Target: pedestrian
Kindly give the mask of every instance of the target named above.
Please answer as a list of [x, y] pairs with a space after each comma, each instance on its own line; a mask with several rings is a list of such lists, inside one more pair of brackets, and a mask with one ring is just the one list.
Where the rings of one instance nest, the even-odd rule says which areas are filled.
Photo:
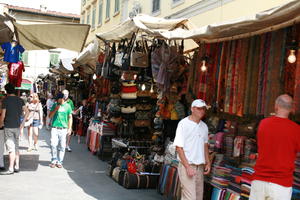
[[206, 124], [202, 121], [205, 115], [207, 107], [206, 102], [200, 99], [192, 101], [191, 110], [191, 115], [181, 120], [178, 125], [174, 142], [178, 155], [178, 159], [180, 160], [178, 168], [178, 173], [182, 188], [181, 200], [202, 200], [203, 196], [204, 174], [210, 173], [211, 163], [209, 159], [208, 144], [208, 128]]
[[[2, 127], [0, 127], [0, 171], [4, 171], [5, 170], [4, 163], [4, 144], [5, 146], [4, 128]], [[2, 94], [0, 94], [0, 107], [2, 107], [2, 102], [5, 96]], [[0, 118], [1, 116], [2, 108], [0, 111]]]
[[[27, 105], [28, 111], [29, 109], [29, 114], [25, 122], [26, 124], [26, 121], [29, 122], [28, 127], [28, 138], [29, 144], [27, 152], [28, 151], [29, 152], [33, 150], [38, 150], [37, 141], [38, 143], [39, 128], [43, 126], [43, 109], [41, 104], [37, 93], [34, 93], [30, 96], [32, 96], [31, 100]], [[34, 138], [34, 143], [32, 138], [32, 137]]]
[[56, 98], [57, 102], [52, 106], [51, 111], [49, 115], [50, 118], [52, 118], [51, 140], [51, 154], [52, 158], [51, 160], [50, 167], [53, 168], [56, 166], [59, 168], [62, 168], [66, 145], [66, 136], [71, 134], [72, 132], [72, 110], [69, 104], [65, 101], [63, 93], [59, 93]]
[[7, 150], [9, 154], [9, 167], [7, 171], [1, 172], [1, 175], [7, 175], [14, 174], [14, 172], [19, 172], [19, 143], [20, 126], [21, 124], [20, 119], [23, 110], [26, 114], [25, 115], [26, 118], [28, 114], [28, 111], [25, 105], [23, 100], [15, 95], [15, 87], [11, 83], [5, 84], [5, 89], [7, 93], [7, 97], [3, 100], [2, 105], [2, 111], [0, 123], [0, 127], [4, 127], [5, 143]]
[[50, 111], [52, 107], [55, 102], [54, 98], [53, 100], [53, 96], [50, 92], [48, 95], [48, 98], [46, 104], [47, 111], [46, 122], [46, 129], [49, 130], [50, 130], [50, 126], [51, 122], [49, 117]]
[[[67, 90], [63, 90], [64, 100], [65, 102], [69, 104], [72, 110], [73, 113], [74, 110], [74, 105], [73, 101], [69, 98], [69, 91]], [[70, 147], [71, 138], [71, 134], [67, 136], [66, 150], [69, 152], [71, 152], [72, 151]]]
[[279, 200], [290, 200], [292, 195], [293, 174], [295, 167], [296, 154], [300, 151], [300, 126], [294, 122], [288, 119], [289, 116], [293, 108], [293, 99], [288, 94], [278, 96], [275, 102], [275, 116], [269, 117], [262, 120], [259, 125], [257, 133], [258, 157], [254, 170], [253, 179], [251, 187], [250, 200], [264, 200], [268, 199]]
[[[29, 97], [27, 97], [25, 92], [23, 92], [20, 98], [23, 100], [25, 105], [27, 106], [28, 102], [32, 96], [31, 94]], [[24, 132], [24, 128], [20, 128], [20, 135], [19, 140], [22, 141], [23, 139]], [[23, 123], [25, 113], [22, 113], [20, 120], [22, 124], [22, 121]]]
[[83, 101], [82, 99], [82, 104], [78, 109], [74, 111], [74, 114], [78, 116], [78, 122], [76, 133], [78, 137], [78, 145], [81, 141], [81, 136], [85, 135], [84, 134], [84, 125], [86, 121], [87, 115], [87, 101], [85, 98]]

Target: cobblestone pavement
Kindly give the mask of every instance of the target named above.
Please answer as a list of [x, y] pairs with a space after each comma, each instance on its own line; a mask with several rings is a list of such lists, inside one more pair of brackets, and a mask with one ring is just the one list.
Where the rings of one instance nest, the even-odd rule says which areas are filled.
[[[38, 151], [27, 152], [27, 138], [23, 138], [20, 143], [21, 155], [20, 168], [21, 172], [17, 174], [4, 176], [0, 176], [0, 200], [58, 200], [90, 200], [94, 199], [105, 200], [136, 200], [141, 199], [145, 200], [164, 199], [161, 195], [157, 194], [156, 190], [128, 190], [120, 186], [105, 174], [106, 163], [101, 161], [95, 156], [88, 151], [85, 144], [77, 144], [77, 138], [73, 137], [71, 146], [72, 152], [66, 152], [63, 169], [53, 168], [49, 168], [50, 154], [50, 132], [42, 128], [40, 135]], [[7, 155], [6, 162], [7, 164]]]

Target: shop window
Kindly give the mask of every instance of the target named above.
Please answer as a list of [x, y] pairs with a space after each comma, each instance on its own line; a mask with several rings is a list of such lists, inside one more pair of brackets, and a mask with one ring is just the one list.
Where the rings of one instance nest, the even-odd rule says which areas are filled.
[[110, 17], [110, 0], [107, 0], [106, 3], [106, 19], [109, 19]]
[[28, 67], [28, 53], [26, 50], [22, 55], [22, 59], [21, 59], [26, 67], [27, 65]]
[[95, 28], [95, 24], [96, 12], [96, 6], [93, 6], [92, 17], [92, 25], [91, 26], [93, 30]]
[[119, 0], [115, 0], [115, 9], [114, 13], [116, 13], [120, 11], [120, 1]]
[[171, 0], [172, 2], [172, 6], [173, 8], [184, 3], [184, 0]]
[[51, 53], [50, 54], [50, 64], [56, 66], [59, 64], [59, 53], [55, 53], [53, 52]]
[[152, 0], [152, 13], [155, 13], [160, 11], [160, 0]]
[[103, 1], [101, 1], [103, 0], [99, 1], [98, 10], [99, 8], [98, 13], [98, 25], [101, 25], [102, 23], [103, 9]]

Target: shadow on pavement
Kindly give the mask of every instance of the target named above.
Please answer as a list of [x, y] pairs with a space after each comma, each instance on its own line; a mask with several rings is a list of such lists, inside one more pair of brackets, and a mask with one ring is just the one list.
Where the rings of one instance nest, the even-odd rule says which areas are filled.
[[[21, 153], [20, 158], [20, 171], [37, 171], [39, 163], [39, 155], [35, 154], [30, 154], [22, 155]], [[5, 167], [8, 168], [9, 158], [8, 160], [8, 155], [5, 155], [4, 157], [5, 163]]]

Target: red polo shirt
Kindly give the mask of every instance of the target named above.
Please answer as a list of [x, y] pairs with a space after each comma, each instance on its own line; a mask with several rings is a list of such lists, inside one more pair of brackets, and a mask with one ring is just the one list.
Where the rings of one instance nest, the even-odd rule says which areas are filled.
[[293, 182], [293, 174], [295, 166], [295, 161], [297, 152], [300, 151], [300, 126], [294, 122], [290, 120], [285, 118], [275, 117], [270, 117], [261, 121], [259, 126], [257, 135], [258, 145], [258, 158], [256, 164], [254, 168], [255, 172], [253, 176], [253, 180], [258, 180], [275, 183], [287, 187], [291, 187]]

